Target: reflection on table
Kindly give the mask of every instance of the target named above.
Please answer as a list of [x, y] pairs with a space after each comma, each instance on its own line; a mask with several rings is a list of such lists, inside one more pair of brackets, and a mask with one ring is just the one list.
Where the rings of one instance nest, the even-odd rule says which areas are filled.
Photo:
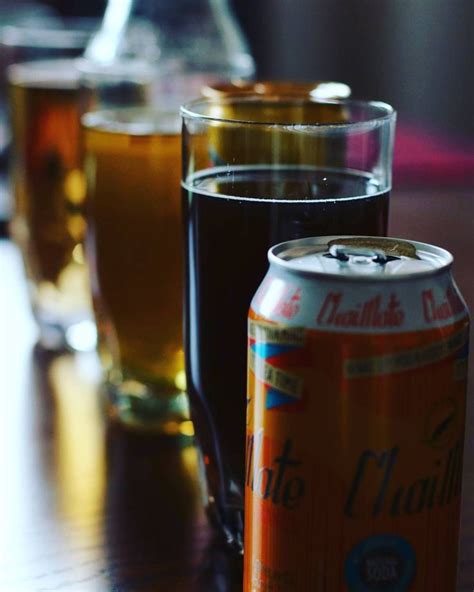
[[124, 590], [223, 591], [241, 589], [239, 561], [226, 553], [207, 522], [198, 475], [198, 458], [192, 437], [157, 437], [151, 433], [127, 431], [105, 422], [101, 408], [99, 365], [94, 354], [54, 354], [34, 345], [35, 333], [27, 312], [26, 297], [22, 297], [21, 273], [17, 273], [18, 255], [13, 246], [3, 241], [0, 246], [2, 272], [10, 265], [9, 284], [3, 283], [0, 300], [2, 324], [11, 340], [9, 348], [4, 336], [0, 353], [1, 361], [3, 412], [0, 416], [0, 465], [3, 470], [3, 486], [0, 492], [0, 590]]

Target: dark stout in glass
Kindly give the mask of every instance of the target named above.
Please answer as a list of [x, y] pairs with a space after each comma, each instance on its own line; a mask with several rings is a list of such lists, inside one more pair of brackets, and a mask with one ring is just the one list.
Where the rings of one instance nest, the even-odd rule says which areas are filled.
[[[227, 503], [240, 504], [244, 475], [245, 453], [246, 367], [247, 315], [250, 302], [268, 267], [267, 251], [273, 244], [292, 239], [335, 234], [384, 235], [387, 230], [389, 191], [380, 191], [376, 181], [369, 175], [352, 171], [321, 170], [306, 166], [284, 166], [268, 168], [262, 165], [254, 167], [215, 168], [204, 171], [183, 182], [183, 205], [186, 222], [186, 273], [188, 285], [185, 324], [188, 366], [187, 371], [188, 389], [211, 481], [222, 479], [221, 457], [230, 464], [225, 471], [234, 481], [228, 479], [225, 484]], [[216, 483], [215, 491], [223, 491]]]

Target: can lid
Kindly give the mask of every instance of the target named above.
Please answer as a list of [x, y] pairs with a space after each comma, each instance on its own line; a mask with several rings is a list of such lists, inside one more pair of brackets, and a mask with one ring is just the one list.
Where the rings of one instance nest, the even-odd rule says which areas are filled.
[[328, 237], [316, 237], [285, 242], [271, 248], [268, 255], [270, 263], [298, 273], [367, 280], [393, 280], [422, 275], [431, 275], [447, 269], [451, 266], [453, 258], [449, 252], [441, 248], [424, 243], [402, 240], [403, 239], [360, 236], [332, 236]]

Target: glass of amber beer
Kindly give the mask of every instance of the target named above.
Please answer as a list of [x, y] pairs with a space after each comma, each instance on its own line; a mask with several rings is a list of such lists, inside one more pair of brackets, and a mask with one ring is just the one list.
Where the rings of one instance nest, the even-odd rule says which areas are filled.
[[84, 170], [86, 175], [88, 224], [86, 243], [86, 252], [91, 271], [93, 303], [99, 334], [99, 351], [106, 374], [106, 399], [109, 415], [130, 426], [153, 429], [168, 434], [183, 433], [193, 428], [187, 418], [187, 399], [185, 393], [184, 358], [182, 343], [182, 232], [180, 190], [180, 174], [181, 150], [179, 113], [137, 107], [91, 112], [83, 117]]
[[[302, 96], [281, 94], [273, 96], [234, 96], [200, 99], [183, 107], [183, 204], [186, 227], [185, 268], [186, 272], [185, 343], [188, 392], [207, 477], [211, 513], [223, 527], [229, 541], [241, 549], [243, 487], [245, 466], [246, 373], [247, 314], [251, 299], [267, 269], [267, 251], [271, 245], [290, 239], [336, 234], [385, 235], [387, 227], [395, 114], [391, 107], [383, 103], [346, 100], [321, 101]], [[286, 308], [288, 316], [298, 306], [297, 297]]]
[[85, 225], [83, 205], [85, 195], [79, 142], [80, 124], [79, 78], [73, 59], [56, 59], [22, 63], [11, 66], [8, 71], [13, 139], [12, 146], [11, 173], [12, 186], [15, 199], [14, 213], [11, 229], [13, 237], [21, 249], [26, 270], [33, 311], [40, 330], [40, 344], [56, 350], [66, 346], [76, 349], [93, 349], [95, 345], [95, 328], [92, 318], [89, 288], [82, 247]]

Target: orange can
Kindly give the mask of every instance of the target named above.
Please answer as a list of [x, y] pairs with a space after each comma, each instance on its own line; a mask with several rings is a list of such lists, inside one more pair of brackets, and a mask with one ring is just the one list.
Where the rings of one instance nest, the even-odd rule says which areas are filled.
[[452, 257], [447, 251], [427, 244], [384, 238], [358, 237], [323, 237], [284, 242], [269, 251], [270, 269], [253, 299], [249, 316], [244, 578], [245, 592], [455, 592], [464, 432], [469, 319], [468, 310], [451, 276]]

